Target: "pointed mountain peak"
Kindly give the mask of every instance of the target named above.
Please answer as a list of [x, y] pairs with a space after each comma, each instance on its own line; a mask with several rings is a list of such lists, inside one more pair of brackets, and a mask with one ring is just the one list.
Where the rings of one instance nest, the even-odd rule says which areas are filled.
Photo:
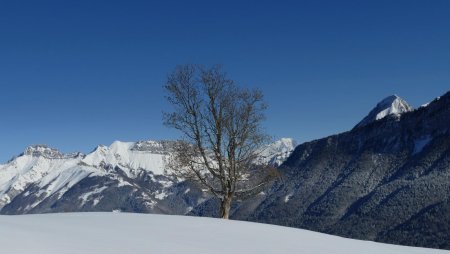
[[389, 106], [393, 104], [396, 101], [402, 101], [407, 104], [406, 101], [405, 101], [397, 95], [395, 94], [387, 97], [380, 101], [377, 105], [377, 107]]
[[105, 151], [109, 149], [109, 147], [105, 145], [101, 144], [97, 146], [92, 152], [99, 151]]
[[404, 100], [396, 95], [392, 95], [387, 97], [378, 103], [363, 120], [356, 125], [355, 128], [361, 127], [366, 125], [370, 123], [384, 118], [389, 115], [394, 115], [398, 116], [406, 112], [412, 111], [414, 109]]

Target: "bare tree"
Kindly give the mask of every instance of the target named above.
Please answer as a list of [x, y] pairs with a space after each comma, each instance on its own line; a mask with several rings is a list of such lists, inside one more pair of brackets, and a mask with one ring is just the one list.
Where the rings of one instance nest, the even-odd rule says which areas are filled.
[[262, 93], [258, 90], [241, 89], [234, 84], [218, 66], [204, 68], [194, 65], [183, 65], [176, 68], [173, 73], [169, 75], [165, 86], [168, 101], [173, 105], [174, 111], [170, 113], [164, 113], [164, 121], [167, 126], [172, 127], [182, 132], [183, 137], [174, 148], [174, 152], [168, 164], [168, 170], [180, 177], [196, 181], [212, 194], [221, 200], [220, 214], [222, 218], [228, 219], [231, 205], [233, 198], [239, 198], [253, 194], [273, 177], [274, 170], [266, 166], [255, 166], [254, 162], [259, 148], [268, 141], [268, 136], [263, 133], [261, 125], [266, 107]]

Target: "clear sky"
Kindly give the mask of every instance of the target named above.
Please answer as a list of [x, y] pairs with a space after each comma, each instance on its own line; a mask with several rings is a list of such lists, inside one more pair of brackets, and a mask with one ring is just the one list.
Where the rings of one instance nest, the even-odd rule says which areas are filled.
[[348, 130], [364, 117], [377, 102], [388, 95], [397, 94], [416, 107], [450, 90], [450, 1], [379, 0], [373, 1], [123, 1], [22, 1], [0, 1], [0, 163], [20, 153], [30, 144], [47, 144], [66, 152], [78, 151], [89, 152], [98, 144], [109, 144], [116, 140], [128, 141], [175, 138], [177, 134], [162, 125], [161, 112], [167, 108], [162, 87], [168, 74], [177, 64], [194, 63], [207, 65], [218, 63], [242, 86], [262, 88], [269, 106], [265, 125], [268, 133], [276, 137], [292, 137], [301, 142], [318, 138]]

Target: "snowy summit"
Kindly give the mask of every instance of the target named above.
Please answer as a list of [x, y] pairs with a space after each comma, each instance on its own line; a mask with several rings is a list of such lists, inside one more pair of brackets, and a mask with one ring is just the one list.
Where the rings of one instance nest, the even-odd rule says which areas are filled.
[[290, 155], [296, 147], [296, 141], [291, 138], [281, 138], [281, 139], [267, 145], [259, 150], [257, 153], [258, 156], [256, 162], [258, 164], [266, 164], [274, 166], [280, 166]]
[[371, 110], [369, 114], [360, 122], [354, 127], [356, 128], [361, 127], [371, 123], [378, 120], [385, 118], [387, 116], [392, 115], [399, 116], [403, 113], [413, 111], [413, 108], [403, 99], [396, 95], [392, 95], [382, 100], [382, 101], [377, 104], [375, 108]]

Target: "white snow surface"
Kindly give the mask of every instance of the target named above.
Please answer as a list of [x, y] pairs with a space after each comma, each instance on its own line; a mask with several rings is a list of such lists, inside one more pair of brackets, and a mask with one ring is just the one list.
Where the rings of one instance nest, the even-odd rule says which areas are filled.
[[449, 253], [448, 251], [431, 249], [400, 246], [343, 238], [310, 231], [264, 224], [207, 218], [179, 216], [118, 213], [67, 213], [61, 214], [26, 215], [12, 216], [0, 216], [0, 244], [2, 253], [29, 254], [73, 254], [93, 254], [154, 253], [163, 254], [174, 253], [195, 254], [228, 253], [288, 254], [297, 253], [320, 254], [392, 254]]
[[382, 101], [379, 105], [384, 105], [381, 107], [386, 107], [386, 108], [382, 110], [376, 115], [375, 120], [379, 120], [391, 114], [400, 114], [406, 112], [411, 111], [410, 106], [406, 104], [404, 100], [397, 96], [393, 96], [395, 97], [389, 97]]
[[408, 112], [413, 111], [413, 108], [403, 99], [396, 95], [392, 95], [384, 99], [376, 105], [376, 107], [360, 122], [355, 127], [360, 127], [366, 125], [370, 123], [384, 118], [389, 115], [399, 116], [404, 113]]
[[[103, 186], [87, 193], [85, 193], [81, 196], [78, 198], [82, 200], [82, 205], [84, 205], [92, 196], [100, 193], [106, 189], [108, 188], [105, 186]], [[94, 199], [94, 203], [96, 200], [100, 201], [99, 199]]]
[[[103, 146], [99, 146], [91, 153], [86, 156], [82, 161], [88, 165], [99, 166], [102, 162], [114, 166], [123, 166], [132, 169], [144, 169], [152, 171], [155, 174], [160, 175], [164, 174], [164, 160], [167, 155], [160, 153], [154, 153], [153, 151], [132, 149], [139, 143], [137, 142], [126, 142], [114, 141], [109, 147]], [[153, 142], [157, 145], [157, 142], [151, 141], [146, 142]]]
[[274, 166], [278, 166], [282, 164], [290, 155], [296, 147], [296, 143], [293, 139], [289, 138], [282, 138], [264, 147], [257, 151], [258, 155], [257, 162], [259, 164], [269, 164]]
[[[75, 184], [81, 175], [87, 176], [91, 171], [86, 169], [86, 167], [77, 166], [82, 157], [60, 158], [53, 159], [42, 156], [34, 156], [25, 154], [18, 157], [6, 164], [0, 166], [0, 199], [3, 193], [4, 194], [11, 190], [22, 191], [28, 184], [38, 182], [40, 187], [46, 187], [49, 194], [52, 194], [66, 185], [71, 185]], [[69, 179], [70, 175], [75, 178]]]

